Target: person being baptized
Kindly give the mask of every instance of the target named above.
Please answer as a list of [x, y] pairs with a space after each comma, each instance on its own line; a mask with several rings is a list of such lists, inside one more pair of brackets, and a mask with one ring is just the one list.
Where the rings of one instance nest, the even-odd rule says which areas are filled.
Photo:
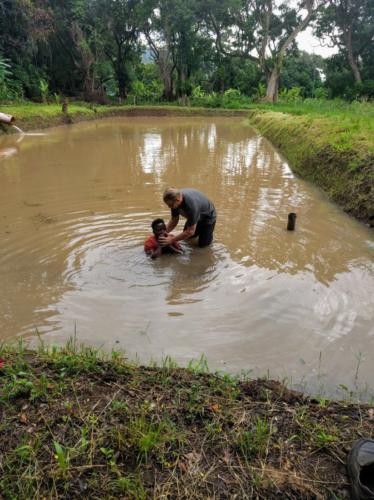
[[159, 241], [160, 236], [167, 236], [166, 227], [164, 220], [160, 218], [156, 218], [151, 224], [153, 235], [151, 235], [145, 240], [144, 245], [144, 249], [145, 253], [153, 259], [157, 258], [163, 254], [182, 254], [183, 252], [181, 245], [177, 241], [171, 244], [163, 247], [160, 246]]

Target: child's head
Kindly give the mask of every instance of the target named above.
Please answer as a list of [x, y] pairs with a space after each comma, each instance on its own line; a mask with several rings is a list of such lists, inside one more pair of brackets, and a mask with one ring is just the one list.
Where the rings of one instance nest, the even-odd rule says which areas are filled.
[[164, 234], [165, 234], [166, 230], [166, 226], [164, 220], [160, 218], [158, 218], [153, 221], [151, 225], [153, 232], [153, 233], [157, 239]]

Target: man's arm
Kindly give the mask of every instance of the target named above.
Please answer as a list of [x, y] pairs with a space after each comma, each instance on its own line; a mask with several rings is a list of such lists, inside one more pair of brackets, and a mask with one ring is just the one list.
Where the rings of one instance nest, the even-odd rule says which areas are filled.
[[169, 233], [176, 227], [179, 221], [179, 216], [175, 217], [172, 216], [168, 223], [166, 228], [166, 232]]
[[175, 242], [185, 240], [189, 238], [194, 235], [196, 228], [197, 224], [195, 224], [189, 227], [188, 227], [182, 232], [175, 236], [169, 234], [165, 237], [160, 237], [159, 242], [161, 246], [165, 246], [173, 244]]

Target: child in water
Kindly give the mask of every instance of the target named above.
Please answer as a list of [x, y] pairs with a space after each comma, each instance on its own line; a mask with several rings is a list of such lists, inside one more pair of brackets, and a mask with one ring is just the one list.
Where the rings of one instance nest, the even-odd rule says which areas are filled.
[[172, 254], [176, 253], [181, 255], [183, 252], [182, 248], [178, 242], [172, 244], [164, 247], [161, 247], [159, 243], [159, 237], [167, 235], [166, 230], [166, 226], [164, 220], [159, 218], [153, 221], [151, 225], [153, 231], [153, 235], [151, 235], [145, 240], [144, 245], [144, 250], [147, 255], [154, 259], [166, 253]]

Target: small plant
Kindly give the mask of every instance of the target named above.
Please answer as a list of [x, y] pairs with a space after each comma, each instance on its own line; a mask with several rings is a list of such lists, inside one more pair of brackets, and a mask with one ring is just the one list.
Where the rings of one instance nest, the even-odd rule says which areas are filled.
[[327, 403], [328, 403], [328, 399], [322, 396], [320, 397], [319, 398], [319, 405], [322, 407], [326, 407]]
[[242, 454], [246, 458], [250, 458], [257, 455], [261, 455], [266, 448], [267, 443], [270, 437], [270, 427], [268, 422], [258, 417], [256, 420], [252, 430], [250, 431], [242, 431], [238, 436], [236, 442]]
[[146, 494], [144, 487], [141, 481], [138, 477], [128, 474], [130, 475], [120, 477], [112, 482], [112, 487], [115, 493], [126, 494], [130, 495], [138, 500], [145, 500]]
[[205, 97], [206, 95], [205, 91], [202, 89], [200, 85], [193, 87], [191, 94], [191, 97], [194, 99], [200, 99]]
[[3, 397], [9, 400], [23, 397], [24, 398], [28, 398], [31, 394], [32, 390], [34, 389], [34, 385], [32, 381], [24, 378], [20, 378], [14, 375], [11, 381], [4, 385], [3, 390]]
[[56, 441], [52, 441], [56, 452], [55, 457], [59, 466], [59, 467], [63, 474], [65, 474], [68, 470], [70, 465], [70, 461], [69, 450], [65, 448], [60, 444]]
[[255, 89], [254, 97], [256, 100], [260, 100], [266, 96], [266, 85], [263, 83], [259, 83], [256, 90]]
[[119, 412], [124, 411], [128, 411], [129, 407], [128, 406], [125, 402], [117, 400], [113, 400], [111, 404], [113, 411]]
[[354, 382], [356, 390], [358, 389], [358, 385], [359, 371], [361, 364], [365, 358], [361, 352], [360, 351], [357, 355], [356, 353], [357, 364], [354, 378]]
[[28, 461], [31, 457], [33, 454], [33, 447], [30, 445], [27, 444], [19, 446], [15, 449], [15, 454], [24, 461]]
[[162, 361], [162, 367], [167, 370], [172, 370], [178, 368], [178, 366], [177, 362], [172, 359], [168, 354]]
[[208, 373], [209, 369], [207, 359], [203, 353], [198, 360], [192, 360], [188, 363], [187, 368], [190, 371], [195, 374], [204, 373]]
[[101, 452], [105, 457], [107, 461], [111, 468], [114, 472], [117, 471], [116, 459], [115, 458], [114, 450], [107, 448], [101, 447], [100, 450]]
[[222, 433], [222, 427], [220, 423], [216, 422], [208, 422], [204, 424], [204, 429], [208, 436], [211, 441], [213, 442], [218, 440]]
[[49, 86], [48, 82], [46, 80], [42, 79], [40, 79], [39, 82], [39, 88], [41, 95], [43, 103], [47, 103], [48, 102]]
[[182, 441], [184, 437], [179, 433], [178, 433], [173, 423], [167, 420], [155, 421], [153, 419], [149, 420], [143, 415], [129, 422], [129, 439], [131, 443], [138, 451], [138, 457], [140, 461], [144, 460], [147, 462], [150, 454], [153, 452], [160, 462], [165, 462], [164, 455], [166, 448], [170, 447], [172, 443]]
[[88, 421], [91, 427], [96, 427], [98, 423], [98, 421], [99, 421], [97, 416], [95, 415], [89, 415], [88, 417]]
[[324, 431], [320, 431], [316, 433], [315, 440], [316, 445], [321, 448], [336, 441], [337, 441], [337, 437], [335, 435], [329, 434]]

